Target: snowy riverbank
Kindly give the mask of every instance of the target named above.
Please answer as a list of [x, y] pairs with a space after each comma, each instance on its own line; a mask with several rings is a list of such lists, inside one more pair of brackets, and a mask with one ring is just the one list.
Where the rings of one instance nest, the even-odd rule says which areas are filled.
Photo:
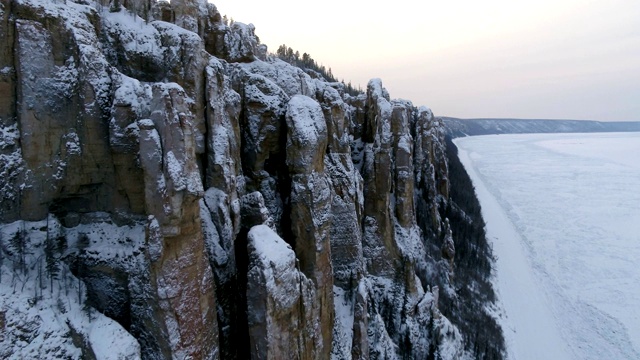
[[640, 257], [640, 169], [640, 133], [604, 134], [552, 134], [483, 136], [456, 139], [461, 160], [472, 179], [482, 206], [488, 235], [498, 259], [496, 265], [496, 286], [505, 311], [502, 321], [510, 357], [516, 359], [600, 359], [605, 358], [640, 359], [640, 270], [634, 262]]

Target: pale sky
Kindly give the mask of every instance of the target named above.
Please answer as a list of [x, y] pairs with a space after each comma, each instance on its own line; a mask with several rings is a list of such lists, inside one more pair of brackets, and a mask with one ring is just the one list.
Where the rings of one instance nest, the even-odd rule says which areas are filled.
[[261, 40], [273, 53], [282, 43], [310, 56], [330, 69], [336, 77], [365, 88], [370, 78], [380, 77], [393, 98], [409, 99], [416, 105], [430, 106], [436, 115], [460, 117], [500, 117], [611, 120], [640, 120], [640, 0], [531, 0], [435, 1], [398, 0], [387, 2], [356, 0], [325, 0], [321, 1], [283, 0], [257, 1], [211, 0], [221, 12], [236, 21], [254, 24]]

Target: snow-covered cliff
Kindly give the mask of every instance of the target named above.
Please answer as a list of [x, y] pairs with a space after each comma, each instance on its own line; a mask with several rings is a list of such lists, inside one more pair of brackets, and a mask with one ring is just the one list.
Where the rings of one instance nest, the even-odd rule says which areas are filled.
[[0, 261], [0, 332], [1, 356], [30, 357], [184, 359], [366, 359], [502, 357], [502, 336], [478, 337], [485, 328], [494, 330], [492, 289], [486, 280], [465, 273], [474, 271], [473, 255], [490, 264], [490, 254], [477, 249], [478, 240], [455, 229], [484, 225], [466, 214], [452, 196], [444, 127], [429, 109], [404, 100], [392, 100], [379, 79], [370, 80], [365, 94], [350, 96], [342, 83], [331, 83], [271, 56], [259, 42], [252, 25], [225, 24], [215, 6], [203, 0], [162, 1], [146, 0], [13, 0], [0, 3]]

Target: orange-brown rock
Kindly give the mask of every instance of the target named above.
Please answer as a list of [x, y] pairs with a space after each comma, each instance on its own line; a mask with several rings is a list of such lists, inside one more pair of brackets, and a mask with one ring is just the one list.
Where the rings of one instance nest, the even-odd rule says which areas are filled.
[[249, 262], [247, 296], [248, 308], [248, 319], [251, 353], [251, 359], [293, 359], [297, 360], [308, 359], [323, 359], [322, 342], [317, 316], [318, 316], [314, 283], [297, 269], [297, 261], [294, 251], [274, 231], [265, 225], [260, 225], [252, 228], [248, 235], [248, 246]]
[[296, 256], [300, 262], [300, 270], [315, 284], [315, 299], [318, 315], [316, 319], [321, 335], [315, 345], [318, 358], [328, 358], [331, 350], [334, 317], [333, 296], [333, 273], [331, 263], [330, 229], [331, 221], [331, 190], [328, 178], [324, 171], [324, 159], [327, 142], [327, 128], [322, 110], [316, 101], [303, 95], [297, 95], [290, 100], [287, 107], [287, 163], [291, 177], [291, 193], [290, 197], [291, 215], [291, 228]]

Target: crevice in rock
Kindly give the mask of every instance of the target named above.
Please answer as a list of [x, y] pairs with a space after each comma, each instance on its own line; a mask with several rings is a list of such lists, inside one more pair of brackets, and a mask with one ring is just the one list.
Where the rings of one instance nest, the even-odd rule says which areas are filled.
[[265, 160], [264, 169], [272, 176], [276, 179], [276, 191], [282, 203], [282, 214], [279, 223], [277, 227], [281, 238], [295, 249], [295, 241], [292, 230], [290, 198], [292, 182], [288, 169], [286, 161], [286, 140], [287, 134], [286, 127], [283, 126], [279, 135], [280, 152], [270, 154], [269, 158]]
[[196, 163], [198, 167], [199, 172], [201, 181], [204, 186], [205, 189], [209, 188], [212, 185], [207, 183], [206, 175], [208, 167], [208, 159], [207, 155], [209, 150], [208, 149], [208, 144], [207, 146], [208, 141], [205, 141], [205, 152], [201, 154], [196, 154]]
[[247, 310], [247, 297], [246, 293], [247, 289], [249, 259], [247, 247], [247, 237], [249, 229], [243, 228], [240, 231], [236, 239], [235, 247], [235, 251], [237, 274], [237, 286], [236, 291], [238, 301], [237, 302], [236, 314], [230, 314], [233, 318], [231, 322], [235, 326], [235, 331], [232, 331], [231, 336], [228, 343], [220, 341], [221, 352], [224, 356], [226, 350], [231, 359], [250, 359], [250, 346]]

